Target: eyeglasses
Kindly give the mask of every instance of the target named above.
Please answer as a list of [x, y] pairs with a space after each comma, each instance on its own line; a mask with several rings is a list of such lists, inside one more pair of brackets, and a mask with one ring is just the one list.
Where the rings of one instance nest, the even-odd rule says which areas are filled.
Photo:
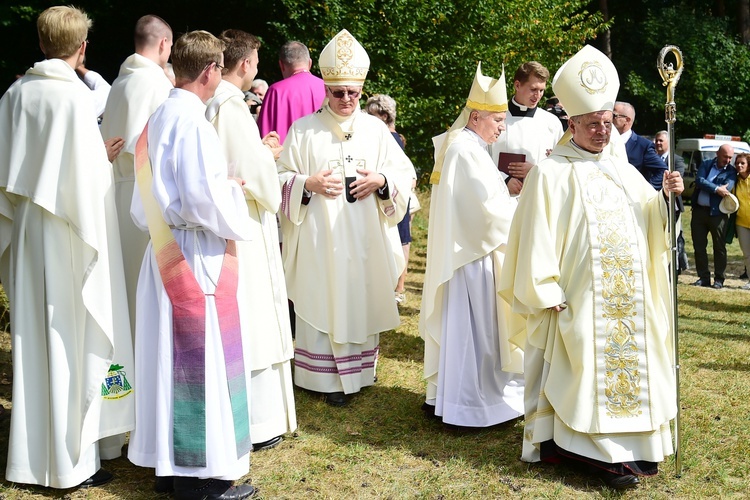
[[617, 114], [613, 114], [613, 118], [615, 119], [622, 118], [628, 118], [628, 116], [627, 115]]
[[350, 99], [356, 99], [360, 96], [361, 92], [360, 90], [340, 90], [334, 91], [329, 89], [330, 94], [337, 99], [343, 99], [347, 94]]
[[214, 64], [217, 69], [219, 69], [219, 71], [221, 71], [226, 67], [216, 62], [212, 61], [213, 62], [209, 62], [204, 68], [204, 71], [212, 65], [210, 64]]

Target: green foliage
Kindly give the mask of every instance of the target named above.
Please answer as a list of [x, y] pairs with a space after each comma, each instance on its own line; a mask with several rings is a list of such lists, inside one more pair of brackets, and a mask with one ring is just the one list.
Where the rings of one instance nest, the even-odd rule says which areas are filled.
[[656, 69], [656, 58], [661, 48], [667, 44], [678, 45], [684, 55], [684, 71], [676, 89], [675, 100], [677, 107], [677, 130], [680, 137], [701, 136], [705, 133], [744, 135], [745, 139], [750, 139], [750, 116], [743, 111], [748, 109], [750, 62], [750, 49], [738, 40], [728, 18], [713, 17], [691, 7], [678, 5], [670, 7], [648, 10], [644, 20], [636, 25], [624, 20], [622, 24], [616, 24], [616, 33], [633, 33], [637, 28], [638, 38], [624, 37], [620, 39], [620, 43], [631, 47], [615, 48], [615, 59], [623, 85], [620, 98], [631, 99], [639, 112], [635, 129], [648, 134], [665, 127], [663, 111], [666, 95], [660, 76]]
[[346, 28], [364, 45], [372, 61], [365, 89], [366, 94], [387, 93], [398, 102], [398, 128], [407, 138], [407, 150], [421, 174], [432, 169], [432, 137], [447, 129], [460, 113], [472, 82], [477, 63], [481, 61], [484, 74], [499, 77], [504, 64], [507, 69], [506, 82], [512, 91], [512, 76], [518, 66], [527, 60], [538, 60], [553, 71], [567, 58], [604, 27], [600, 16], [583, 9], [590, 2], [575, 0], [550, 0], [542, 2], [474, 0], [440, 0], [433, 2], [414, 0], [366, 0], [355, 3], [342, 1], [282, 0], [283, 10], [272, 25], [287, 39], [297, 39], [309, 45], [315, 59], [327, 42], [340, 30]]

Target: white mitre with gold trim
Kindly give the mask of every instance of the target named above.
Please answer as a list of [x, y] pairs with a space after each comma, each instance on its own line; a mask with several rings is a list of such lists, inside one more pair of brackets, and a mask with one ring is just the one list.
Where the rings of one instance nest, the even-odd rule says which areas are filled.
[[507, 111], [508, 107], [507, 91], [505, 81], [504, 67], [499, 80], [483, 75], [481, 71], [481, 62], [479, 62], [477, 68], [474, 80], [472, 84], [466, 104], [469, 108], [482, 111], [499, 112]]
[[323, 49], [319, 58], [319, 66], [323, 80], [327, 86], [362, 86], [364, 82], [369, 69], [370, 61], [368, 54], [362, 46], [345, 28], [339, 32]]
[[559, 68], [552, 82], [553, 91], [570, 117], [577, 116], [599, 111], [609, 111], [613, 110], [620, 84], [618, 74], [614, 65], [606, 55], [590, 45], [586, 45]]

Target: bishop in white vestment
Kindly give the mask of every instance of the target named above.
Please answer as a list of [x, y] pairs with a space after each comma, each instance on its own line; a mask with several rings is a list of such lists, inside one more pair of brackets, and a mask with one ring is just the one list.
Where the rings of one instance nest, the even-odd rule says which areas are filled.
[[283, 257], [289, 294], [296, 311], [295, 384], [306, 389], [328, 394], [327, 401], [334, 405], [346, 404], [345, 394], [351, 394], [374, 383], [380, 332], [394, 328], [400, 323], [393, 291], [405, 263], [396, 225], [405, 215], [410, 187], [410, 163], [381, 120], [359, 111], [359, 98], [369, 63], [365, 50], [345, 29], [321, 52], [320, 65], [327, 88], [328, 103], [317, 112], [295, 121], [287, 135], [278, 165], [282, 194]]
[[668, 318], [669, 303], [667, 261], [667, 191], [682, 192], [682, 182], [678, 172], [665, 179], [663, 191], [655, 191], [629, 163], [611, 153], [612, 109], [619, 83], [613, 64], [597, 50], [587, 46], [559, 70], [552, 87], [569, 113], [572, 138], [554, 149], [551, 155], [530, 171], [510, 233], [500, 289], [515, 311], [527, 315], [527, 335], [525, 343], [526, 413], [522, 459], [526, 461], [555, 460], [560, 456], [581, 461], [599, 469], [607, 485], [619, 489], [638, 486], [638, 475], [656, 474], [657, 463], [673, 452], [669, 424], [676, 412], [671, 335]]
[[[120, 455], [119, 445], [112, 450], [100, 449], [100, 439], [132, 430], [134, 423], [134, 364], [110, 163], [99, 131], [90, 91], [72, 69], [84, 58], [89, 19], [78, 9], [58, 6], [41, 13], [38, 24], [47, 60], [39, 62], [11, 86], [0, 102], [0, 275], [10, 303], [13, 365], [13, 393], [6, 480], [65, 489], [87, 482], [91, 485], [103, 484], [113, 476], [100, 468], [100, 457]], [[69, 54], [54, 52], [64, 50], [48, 35], [52, 32], [76, 41]]]
[[238, 30], [226, 30], [220, 37], [228, 45], [224, 52], [226, 72], [213, 97], [208, 103], [206, 115], [217, 131], [232, 175], [245, 180], [243, 188], [250, 218], [251, 240], [236, 243], [240, 270], [240, 314], [248, 355], [246, 361], [250, 378], [251, 437], [256, 450], [279, 442], [278, 437], [297, 428], [290, 360], [294, 355], [287, 295], [279, 244], [276, 216], [281, 200], [281, 192], [272, 151], [262, 141], [256, 124], [244, 99], [243, 90], [249, 88], [257, 73], [258, 49], [260, 43], [256, 37]]
[[426, 411], [441, 418], [444, 423], [467, 427], [488, 427], [523, 415], [522, 351], [509, 342], [512, 315], [507, 305], [497, 294], [496, 279], [502, 267], [505, 244], [517, 202], [510, 197], [502, 176], [488, 154], [487, 148], [503, 132], [507, 103], [504, 76], [497, 80], [482, 75], [480, 64], [463, 113], [447, 133], [436, 138], [436, 165], [433, 171], [425, 280], [420, 318], [420, 331], [425, 341], [425, 376], [427, 383]]

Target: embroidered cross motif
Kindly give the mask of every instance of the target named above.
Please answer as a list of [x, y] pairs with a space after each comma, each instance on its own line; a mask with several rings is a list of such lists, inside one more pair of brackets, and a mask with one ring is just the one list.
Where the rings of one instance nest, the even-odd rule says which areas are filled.
[[352, 134], [346, 134], [344, 137], [347, 141], [351, 139], [352, 138]]
[[350, 156], [352, 155], [347, 155], [347, 157], [345, 158], [347, 162], [350, 162], [354, 159]]

